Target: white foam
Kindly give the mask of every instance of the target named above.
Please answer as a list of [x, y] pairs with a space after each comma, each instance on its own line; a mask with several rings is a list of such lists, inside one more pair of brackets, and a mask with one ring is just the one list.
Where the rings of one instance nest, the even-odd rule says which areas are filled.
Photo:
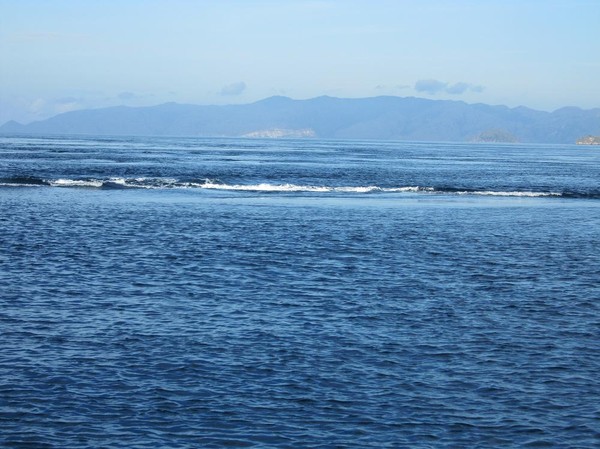
[[407, 186], [406, 186], [404, 187], [390, 188], [386, 188], [382, 189], [383, 191], [388, 192], [433, 192], [435, 189], [432, 187]]
[[381, 191], [382, 189], [378, 187], [374, 186], [366, 186], [362, 187], [358, 186], [360, 187], [333, 187], [332, 190], [338, 192], [360, 193], [367, 193], [375, 191]]
[[131, 184], [131, 182], [124, 178], [119, 178], [115, 177], [104, 180], [96, 179], [83, 180], [65, 179], [59, 179], [51, 181], [48, 181], [51, 186], [56, 187], [78, 187], [99, 188], [107, 183], [114, 184], [125, 187], [144, 187], [143, 185]]
[[317, 186], [305, 186], [290, 184], [269, 184], [265, 183], [250, 185], [236, 185], [220, 184], [211, 182], [207, 182], [196, 186], [207, 189], [229, 190], [240, 191], [254, 191], [277, 192], [329, 192], [333, 190], [333, 187]]
[[113, 184], [127, 188], [160, 189], [186, 189], [193, 188], [217, 190], [258, 192], [274, 192], [341, 193], [369, 193], [373, 192], [394, 193], [425, 193], [443, 195], [464, 195], [510, 197], [540, 197], [561, 196], [561, 193], [549, 192], [521, 191], [463, 190], [465, 191], [437, 190], [433, 187], [410, 186], [390, 187], [381, 187], [373, 185], [361, 186], [319, 186], [315, 185], [279, 184], [262, 183], [256, 184], [224, 184], [207, 178], [204, 182], [183, 182], [170, 178], [148, 178], [142, 177], [129, 179], [118, 177], [114, 177], [105, 180], [95, 179], [83, 180], [67, 179], [63, 178], [47, 182], [54, 187], [77, 187], [100, 188], [109, 184]]
[[513, 197], [540, 197], [557, 196], [561, 196], [561, 193], [547, 192], [518, 191], [461, 191], [456, 193], [460, 195], [477, 195], [490, 196]]
[[114, 182], [123, 185], [124, 187], [148, 189], [182, 188], [197, 187], [191, 183], [179, 183], [176, 179], [168, 178], [154, 178], [138, 177], [138, 178], [127, 180], [122, 178], [117, 180], [111, 179], [110, 182]]
[[123, 186], [127, 186], [128, 185], [128, 181], [126, 179], [122, 178], [111, 178], [104, 182], [109, 182], [115, 184]]
[[187, 183], [186, 186], [208, 189], [242, 191], [287, 192], [332, 192], [355, 193], [384, 192], [418, 192], [425, 191], [430, 192], [435, 190], [431, 187], [408, 186], [395, 188], [384, 188], [376, 186], [322, 186], [287, 184], [271, 184], [265, 183], [246, 185], [240, 185], [222, 184], [209, 181], [203, 183]]
[[99, 180], [82, 180], [62, 179], [58, 179], [53, 181], [49, 181], [49, 184], [54, 187], [90, 187], [97, 188], [102, 187], [103, 181]]

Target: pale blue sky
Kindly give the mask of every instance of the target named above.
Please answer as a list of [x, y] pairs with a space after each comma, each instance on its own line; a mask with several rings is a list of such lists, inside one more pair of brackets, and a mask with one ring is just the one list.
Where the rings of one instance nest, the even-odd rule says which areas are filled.
[[211, 0], [0, 0], [0, 124], [10, 119], [26, 122], [74, 109], [124, 104], [136, 106], [157, 104], [170, 101], [201, 104], [249, 103], [275, 94], [300, 99], [318, 96], [359, 97], [382, 95], [415, 96], [436, 99], [450, 99], [553, 110], [563, 106], [600, 107], [600, 0]]

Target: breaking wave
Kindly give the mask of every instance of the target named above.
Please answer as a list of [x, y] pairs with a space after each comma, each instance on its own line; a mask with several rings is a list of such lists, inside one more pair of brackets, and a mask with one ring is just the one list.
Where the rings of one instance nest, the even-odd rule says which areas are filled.
[[388, 188], [373, 186], [317, 186], [307, 185], [283, 184], [271, 184], [265, 183], [245, 185], [235, 184], [236, 185], [225, 184], [208, 181], [196, 186], [207, 189], [242, 191], [275, 192], [320, 192], [324, 193], [331, 192], [358, 193], [383, 192], [420, 192], [433, 191], [433, 187], [406, 186], [402, 187]]
[[563, 193], [553, 192], [545, 192], [523, 191], [488, 191], [475, 190], [471, 191], [463, 191], [451, 192], [461, 195], [471, 195], [492, 196], [515, 197], [534, 197], [563, 196]]
[[383, 187], [374, 185], [358, 186], [303, 185], [287, 183], [230, 184], [211, 179], [197, 180], [181, 180], [169, 178], [123, 178], [113, 177], [105, 179], [70, 179], [66, 178], [50, 179], [44, 179], [27, 176], [18, 176], [10, 178], [0, 178], [0, 187], [43, 187], [106, 189], [199, 189], [229, 191], [288, 193], [348, 193], [352, 194], [371, 193], [411, 193], [508, 197], [544, 197], [587, 198], [596, 199], [600, 198], [600, 192], [555, 192], [545, 191], [499, 190], [466, 189], [450, 187], [418, 186], [407, 186]]

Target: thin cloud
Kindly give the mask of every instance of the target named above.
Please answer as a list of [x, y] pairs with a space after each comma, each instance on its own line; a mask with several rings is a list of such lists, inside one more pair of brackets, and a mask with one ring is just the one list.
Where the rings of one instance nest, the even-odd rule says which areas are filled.
[[64, 97], [52, 100], [50, 107], [52, 108], [53, 112], [57, 114], [71, 111], [81, 109], [83, 106], [81, 102], [81, 99], [70, 96]]
[[125, 91], [127, 92], [122, 92], [118, 94], [118, 98], [123, 101], [132, 100], [137, 98], [140, 97], [132, 92]]
[[469, 88], [469, 84], [464, 82], [459, 82], [452, 85], [447, 86], [445, 89], [446, 93], [451, 94], [462, 94], [468, 90]]
[[64, 98], [47, 99], [41, 98], [37, 98], [31, 101], [28, 108], [27, 113], [38, 119], [41, 119], [58, 114], [75, 110], [81, 109], [85, 106], [81, 103], [81, 99], [73, 97], [62, 97]]
[[475, 85], [464, 82], [458, 82], [453, 84], [433, 79], [424, 79], [416, 82], [414, 88], [418, 92], [423, 92], [431, 95], [435, 95], [439, 93], [444, 93], [452, 95], [460, 95], [469, 92], [474, 92], [479, 93], [483, 91], [484, 87], [480, 85]]
[[417, 92], [424, 92], [429, 94], [434, 95], [445, 90], [447, 86], [447, 83], [438, 80], [432, 79], [424, 79], [416, 82], [414, 87]]
[[245, 91], [247, 86], [246, 86], [245, 82], [241, 81], [239, 82], [227, 85], [222, 88], [220, 92], [220, 95], [225, 96], [235, 96], [240, 95]]
[[449, 86], [445, 89], [446, 93], [451, 94], [462, 94], [466, 92], [472, 92], [479, 93], [483, 92], [484, 88], [482, 85], [475, 85], [463, 82], [459, 82]]

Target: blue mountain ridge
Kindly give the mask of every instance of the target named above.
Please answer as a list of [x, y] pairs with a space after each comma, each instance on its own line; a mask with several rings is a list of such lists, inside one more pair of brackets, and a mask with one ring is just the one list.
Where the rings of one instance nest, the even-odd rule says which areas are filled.
[[228, 137], [250, 136], [257, 137], [308, 137], [352, 139], [431, 141], [495, 141], [541, 143], [573, 143], [583, 135], [600, 135], [600, 108], [585, 110], [573, 107], [565, 107], [552, 112], [540, 111], [520, 106], [515, 108], [482, 104], [468, 104], [462, 101], [434, 100], [412, 97], [400, 97], [384, 96], [354, 99], [323, 96], [305, 100], [296, 100], [276, 95], [250, 104], [230, 105], [200, 105], [169, 103], [146, 107], [120, 106], [67, 112], [48, 119], [24, 125], [11, 121], [0, 127], [0, 134], [60, 134], [185, 136]]

